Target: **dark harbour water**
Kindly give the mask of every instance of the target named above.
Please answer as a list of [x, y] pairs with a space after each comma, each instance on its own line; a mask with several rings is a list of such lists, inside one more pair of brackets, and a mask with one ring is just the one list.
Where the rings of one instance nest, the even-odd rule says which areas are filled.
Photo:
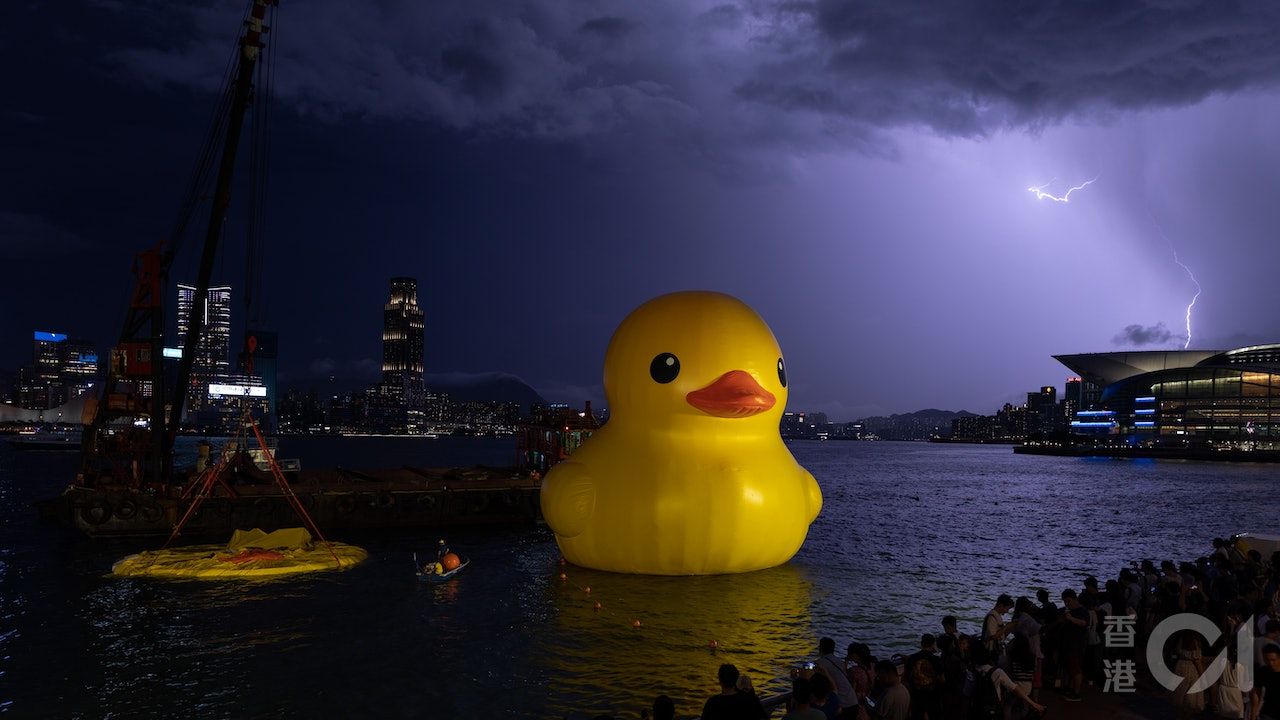
[[[569, 568], [562, 584], [555, 544], [546, 530], [454, 533], [449, 541], [473, 557], [473, 566], [451, 585], [422, 587], [413, 577], [408, 553], [433, 546], [435, 534], [341, 535], [371, 551], [368, 563], [349, 572], [267, 583], [169, 583], [104, 577], [114, 559], [151, 545], [135, 542], [93, 543], [37, 521], [30, 502], [65, 487], [77, 460], [71, 455], [13, 452], [0, 442], [0, 709], [12, 717], [310, 718], [315, 717], [559, 717], [569, 709], [632, 716], [658, 692], [670, 694], [681, 713], [696, 713], [715, 686], [715, 667], [732, 661], [766, 690], [781, 689], [787, 668], [809, 653], [820, 635], [867, 642], [882, 656], [911, 648], [921, 631], [937, 631], [940, 615], [954, 612], [972, 630], [1000, 592], [1078, 586], [1084, 573], [1113, 573], [1132, 559], [1194, 558], [1216, 534], [1280, 530], [1277, 466], [1016, 456], [1006, 447], [834, 442], [794, 444], [793, 451], [820, 481], [827, 502], [801, 553], [788, 566], [746, 575], [699, 578], [638, 578]], [[284, 438], [280, 453], [314, 467], [340, 463], [349, 467], [510, 463], [511, 442], [473, 439]]]

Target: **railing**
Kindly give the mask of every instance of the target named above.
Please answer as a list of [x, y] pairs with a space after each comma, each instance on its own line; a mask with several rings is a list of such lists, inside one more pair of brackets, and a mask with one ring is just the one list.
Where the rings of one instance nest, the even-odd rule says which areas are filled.
[[787, 704], [791, 696], [791, 692], [785, 692], [761, 699], [761, 704], [766, 713], [766, 717], [773, 717], [776, 711], [781, 708], [784, 712]]

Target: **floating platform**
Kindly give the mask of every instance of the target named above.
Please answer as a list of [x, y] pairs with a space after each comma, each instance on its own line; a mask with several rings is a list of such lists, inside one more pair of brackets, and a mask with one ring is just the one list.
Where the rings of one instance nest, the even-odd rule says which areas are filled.
[[[539, 496], [541, 481], [537, 476], [512, 468], [427, 469], [407, 467], [364, 471], [343, 469], [285, 472], [291, 488], [318, 526], [326, 532], [351, 529], [444, 528], [463, 526], [535, 524], [541, 520]], [[42, 516], [71, 525], [93, 537], [167, 536], [191, 502], [181, 497], [182, 487], [175, 485], [159, 491], [118, 488], [72, 486], [59, 496], [39, 504]], [[226, 536], [238, 528], [253, 527], [275, 528], [297, 524], [296, 514], [268, 472], [239, 468], [228, 474], [230, 494], [222, 487], [199, 507], [182, 531], [182, 536]]]
[[164, 579], [226, 580], [231, 579], [263, 579], [310, 573], [349, 569], [367, 558], [367, 552], [361, 548], [336, 542], [313, 542], [312, 536], [304, 528], [289, 528], [269, 533], [257, 529], [250, 531], [236, 531], [227, 545], [198, 545], [144, 552], [125, 557], [112, 566], [112, 575], [124, 577], [150, 577]]

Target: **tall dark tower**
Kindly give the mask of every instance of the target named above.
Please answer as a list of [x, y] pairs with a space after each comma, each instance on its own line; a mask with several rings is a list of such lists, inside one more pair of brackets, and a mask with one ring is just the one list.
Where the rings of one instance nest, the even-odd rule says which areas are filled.
[[401, 400], [408, 410], [421, 413], [424, 400], [423, 372], [424, 332], [424, 315], [418, 304], [416, 278], [397, 277], [390, 280], [390, 297], [384, 309], [382, 384], [388, 394]]

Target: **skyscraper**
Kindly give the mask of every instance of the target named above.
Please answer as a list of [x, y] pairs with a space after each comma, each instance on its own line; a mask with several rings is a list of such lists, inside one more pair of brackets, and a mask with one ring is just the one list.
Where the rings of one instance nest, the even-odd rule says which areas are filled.
[[98, 357], [93, 345], [81, 340], [71, 339], [65, 334], [36, 330], [33, 335], [34, 340], [32, 366], [24, 371], [20, 386], [20, 403], [31, 409], [46, 409], [60, 405], [82, 394], [97, 380], [98, 368]]
[[1052, 433], [1059, 428], [1059, 421], [1056, 397], [1056, 388], [1052, 386], [1042, 386], [1039, 392], [1028, 393], [1026, 406], [1027, 410], [1027, 431], [1028, 435]]
[[[230, 366], [230, 349], [231, 289], [228, 285], [208, 288], [203, 327], [196, 349], [188, 394], [188, 408], [201, 408], [205, 402], [207, 386], [215, 376], [228, 373]], [[197, 305], [194, 286], [178, 284], [178, 306], [177, 319], [178, 327], [177, 348], [184, 349], [193, 311]]]
[[391, 279], [390, 298], [384, 309], [382, 381], [386, 386], [402, 389], [403, 397], [421, 400], [423, 389], [424, 314], [418, 305], [416, 293], [417, 284], [414, 278], [399, 277]]
[[41, 331], [34, 331], [33, 336], [33, 360], [32, 365], [35, 377], [39, 379], [52, 382], [58, 379], [62, 364], [62, 346], [67, 340], [67, 334]]
[[1081, 377], [1070, 377], [1066, 379], [1064, 398], [1062, 403], [1063, 411], [1062, 416], [1068, 424], [1075, 419], [1075, 413], [1082, 409], [1081, 405], [1083, 394], [1083, 383]]
[[407, 277], [391, 278], [389, 300], [384, 306], [382, 381], [379, 391], [405, 415], [400, 415], [389, 424], [405, 431], [414, 431], [421, 425], [424, 405], [423, 363], [424, 343], [424, 315], [417, 302], [417, 280]]
[[1073, 403], [1078, 408], [1082, 399], [1083, 389], [1083, 385], [1081, 377], [1070, 377], [1066, 380], [1064, 397], [1066, 401]]

